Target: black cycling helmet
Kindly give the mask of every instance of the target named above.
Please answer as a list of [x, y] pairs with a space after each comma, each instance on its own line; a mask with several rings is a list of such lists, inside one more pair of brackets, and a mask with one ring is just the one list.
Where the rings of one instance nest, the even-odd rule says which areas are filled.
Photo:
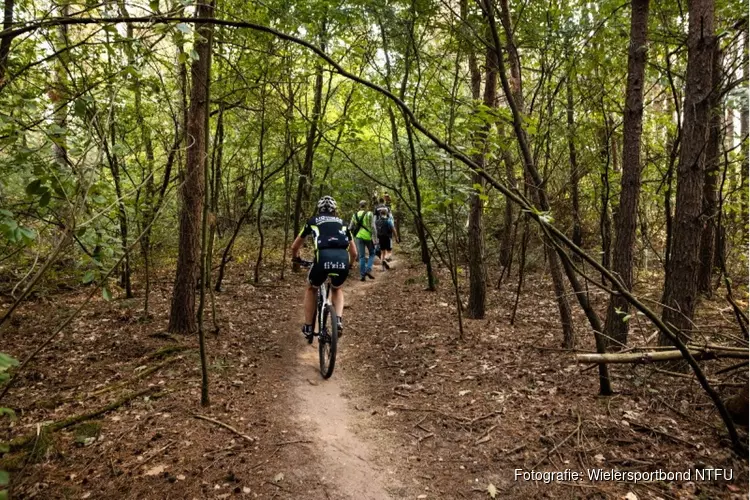
[[317, 203], [317, 207], [320, 213], [334, 213], [337, 207], [337, 204], [334, 198], [330, 196], [325, 196], [320, 198]]

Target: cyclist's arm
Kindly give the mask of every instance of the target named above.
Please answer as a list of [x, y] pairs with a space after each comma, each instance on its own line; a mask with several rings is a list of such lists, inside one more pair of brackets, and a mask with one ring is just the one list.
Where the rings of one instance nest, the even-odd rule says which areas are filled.
[[300, 252], [301, 249], [304, 243], [304, 238], [301, 236], [297, 236], [293, 243], [291, 247], [292, 257], [293, 258], [299, 258]]

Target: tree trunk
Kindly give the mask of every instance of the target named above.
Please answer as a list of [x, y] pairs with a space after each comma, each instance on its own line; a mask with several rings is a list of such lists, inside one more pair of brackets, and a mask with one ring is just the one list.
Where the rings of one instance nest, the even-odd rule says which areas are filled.
[[[605, 127], [600, 131], [601, 137], [600, 157], [603, 161], [600, 170], [601, 189], [600, 196], [600, 222], [599, 220], [602, 254], [601, 259], [602, 265], [609, 270], [611, 266], [611, 218], [609, 208], [610, 189], [609, 180], [609, 175], [610, 163], [613, 156], [610, 146], [610, 129], [608, 121], [605, 115]], [[603, 276], [602, 280], [606, 282]]]
[[[699, 267], [699, 244], [702, 225], [701, 219], [705, 153], [709, 130], [712, 60], [715, 45], [714, 26], [714, 0], [690, 0], [689, 5], [688, 62], [686, 76], [682, 141], [677, 172], [677, 194], [674, 220], [673, 241], [662, 302], [664, 306], [662, 320], [684, 339], [692, 329], [692, 321], [697, 299], [697, 274]], [[662, 334], [660, 340], [663, 345], [672, 345], [671, 340]]]
[[[500, 261], [503, 266], [508, 268], [507, 276], [510, 276], [510, 266], [512, 265], [513, 231], [511, 224], [513, 217], [513, 204], [505, 200], [503, 235], [500, 254]], [[518, 105], [522, 107], [523, 99], [521, 88], [520, 62], [515, 45], [508, 42], [505, 48], [509, 55], [509, 67], [510, 71], [509, 80], [512, 95]], [[510, 188], [517, 188], [517, 181], [515, 175], [512, 156], [509, 150], [505, 149], [503, 159]], [[506, 32], [512, 32], [512, 27], [507, 0], [500, 0], [501, 23]], [[498, 131], [501, 131], [502, 125], [498, 124]]]
[[[9, 37], [1, 39], [0, 44], [0, 86], [4, 85], [6, 76], [10, 49], [12, 41], [12, 38]], [[13, 22], [14, 0], [5, 0], [4, 5], [3, 30], [10, 30], [13, 26]]]
[[[323, 79], [323, 68], [322, 64], [317, 64], [314, 89], [314, 100], [310, 123], [310, 128], [308, 132], [306, 146], [305, 157], [300, 169], [295, 202], [294, 225], [294, 235], [299, 234], [301, 227], [301, 220], [305, 220], [309, 215], [309, 204], [312, 188], [313, 162], [316, 144], [317, 144], [318, 126], [320, 118], [322, 105]], [[324, 38], [326, 29], [324, 24], [321, 37]], [[325, 51], [325, 44], [321, 44], [321, 48]]]
[[260, 271], [262, 264], [265, 239], [263, 229], [262, 219], [265, 197], [265, 169], [264, 146], [266, 129], [265, 116], [265, 111], [266, 101], [265, 97], [266, 91], [266, 84], [264, 81], [261, 93], [261, 100], [260, 131], [258, 155], [260, 168], [260, 183], [259, 187], [260, 195], [256, 221], [259, 241], [258, 251], [254, 271], [254, 276], [253, 281], [255, 284], [259, 283], [260, 275]]
[[[285, 164], [283, 173], [284, 177], [284, 237], [281, 267], [279, 279], [284, 280], [287, 256], [287, 251], [289, 244], [289, 228], [291, 205], [291, 172], [289, 166]], [[294, 117], [294, 91], [290, 79], [287, 83], [288, 95], [288, 104], [284, 113], [285, 127], [285, 148], [290, 158], [294, 153], [294, 138], [291, 128]]]
[[[499, 260], [502, 267], [506, 272], [509, 278], [511, 274], [512, 258], [514, 242], [514, 231], [513, 216], [514, 212], [512, 203], [506, 200], [503, 215], [503, 227], [500, 248], [500, 255]], [[506, 148], [503, 152], [502, 158], [508, 185], [512, 189], [517, 189], [517, 181], [511, 152]], [[501, 124], [498, 124], [498, 134], [505, 140], [505, 135]], [[502, 281], [503, 277], [501, 274], [498, 284]]]
[[[502, 82], [504, 91], [513, 116], [513, 126], [524, 161], [524, 166], [527, 174], [533, 182], [532, 195], [534, 202], [541, 210], [547, 212], [551, 209], [543, 184], [543, 180], [532, 157], [523, 123], [523, 100], [520, 90], [521, 86], [520, 65], [513, 40], [513, 31], [509, 21], [510, 17], [508, 9], [507, 0], [501, 0], [501, 18], [506, 36], [510, 61], [516, 61], [518, 73], [515, 86], [511, 86], [504, 72], [504, 63], [500, 52], [499, 37], [495, 26], [494, 13], [495, 8], [491, 0], [484, 0], [484, 9], [490, 24], [490, 31], [498, 54], [496, 60], [499, 67], [499, 75]], [[572, 316], [566, 293], [559, 262], [558, 256], [549, 238], [545, 234], [545, 252], [550, 267], [563, 333], [563, 346], [568, 347], [573, 347], [575, 343], [575, 336], [572, 324]]]
[[573, 227], [572, 230], [572, 241], [579, 247], [583, 246], [582, 235], [582, 224], [580, 215], [579, 186], [580, 174], [575, 143], [575, 121], [574, 117], [573, 78], [573, 71], [571, 67], [567, 76], [566, 81], [567, 113], [567, 138], [568, 144], [570, 165], [569, 178], [571, 194]]
[[[628, 290], [633, 290], [633, 266], [639, 199], [641, 184], [641, 169], [640, 154], [642, 130], [644, 81], [647, 52], [647, 38], [649, 7], [649, 0], [632, 0], [631, 27], [627, 83], [623, 127], [623, 155], [620, 200], [615, 219], [615, 232], [616, 242], [614, 246], [612, 270]], [[610, 346], [627, 346], [629, 303], [620, 295], [611, 295], [608, 307], [604, 334]]]
[[714, 54], [712, 80], [712, 86], [708, 143], [706, 149], [702, 210], [705, 223], [702, 230], [699, 254], [700, 267], [698, 277], [698, 291], [710, 297], [713, 291], [712, 281], [715, 257], [715, 239], [717, 230], [718, 188], [720, 156], [721, 132], [723, 117], [723, 112], [720, 95], [721, 79], [721, 52], [717, 44]]
[[[118, 156], [115, 151], [116, 138], [115, 116], [113, 112], [109, 117], [110, 139], [112, 147], [108, 154], [110, 162], [110, 168], [113, 178], [115, 187], [115, 191], [118, 201], [118, 221], [120, 229], [120, 237], [121, 249], [124, 254], [124, 258], [123, 265], [120, 277], [120, 286], [125, 289], [127, 299], [134, 297], [133, 296], [131, 284], [130, 255], [128, 241], [128, 223], [123, 194], [120, 172], [120, 165]], [[103, 133], [103, 140], [106, 141], [106, 137]], [[113, 94], [112, 99], [116, 98]]]
[[[184, 181], [181, 189], [182, 207], [180, 212], [179, 245], [176, 275], [172, 298], [168, 331], [174, 333], [192, 333], [196, 332], [195, 289], [200, 266], [202, 215], [205, 192], [205, 164], [207, 160], [207, 131], [212, 37], [213, 29], [211, 24], [196, 23], [195, 51], [199, 57], [191, 64], [191, 78], [192, 82], [186, 130], [187, 142]], [[213, 2], [199, 4], [196, 11], [196, 18], [211, 18], [213, 13]]]
[[[741, 99], [742, 105], [741, 110], [740, 133], [743, 143], [741, 150], [743, 161], [739, 170], [740, 174], [740, 207], [742, 236], [744, 240], [748, 234], [749, 213], [748, 212], [748, 195], [746, 185], [748, 182], [748, 163], [750, 159], [750, 141], [748, 137], [750, 114], [748, 99], [749, 98]], [[743, 63], [742, 75], [746, 82], [750, 76], [750, 72], [748, 56], [750, 35], [746, 30], [744, 34], [744, 45], [742, 53]]]
[[[475, 319], [483, 319], [485, 315], [486, 299], [486, 279], [484, 231], [482, 218], [484, 206], [484, 181], [478, 173], [473, 173], [471, 178], [472, 186], [472, 192], [469, 198], [470, 208], [468, 231], [469, 291], [469, 297], [467, 311], [467, 317]], [[485, 83], [483, 99], [483, 104], [488, 108], [495, 108], [497, 104], [497, 65], [496, 61], [497, 53], [491, 45], [486, 51], [485, 68]], [[491, 126], [490, 121], [482, 124], [473, 137], [474, 146], [478, 151], [474, 156], [474, 160], [481, 168], [485, 168], [486, 160], [487, 140]], [[470, 66], [472, 85], [472, 93], [475, 100], [479, 99], [479, 84], [481, 78], [476, 58], [470, 56]]]

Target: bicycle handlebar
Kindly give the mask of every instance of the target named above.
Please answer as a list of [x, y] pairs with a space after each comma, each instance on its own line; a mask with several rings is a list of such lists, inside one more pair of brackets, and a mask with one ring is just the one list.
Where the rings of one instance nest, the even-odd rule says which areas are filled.
[[301, 258], [292, 258], [292, 263], [295, 263], [301, 266], [301, 267], [308, 268], [312, 266], [314, 262], [312, 261], [308, 261]]

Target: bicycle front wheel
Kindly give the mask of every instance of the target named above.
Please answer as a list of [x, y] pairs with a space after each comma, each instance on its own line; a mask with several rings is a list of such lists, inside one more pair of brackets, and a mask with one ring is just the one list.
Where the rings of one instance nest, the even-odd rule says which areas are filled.
[[333, 374], [336, 358], [336, 354], [338, 335], [338, 324], [334, 310], [331, 304], [326, 304], [323, 313], [322, 328], [319, 337], [319, 348], [320, 372], [324, 379], [328, 379]]

